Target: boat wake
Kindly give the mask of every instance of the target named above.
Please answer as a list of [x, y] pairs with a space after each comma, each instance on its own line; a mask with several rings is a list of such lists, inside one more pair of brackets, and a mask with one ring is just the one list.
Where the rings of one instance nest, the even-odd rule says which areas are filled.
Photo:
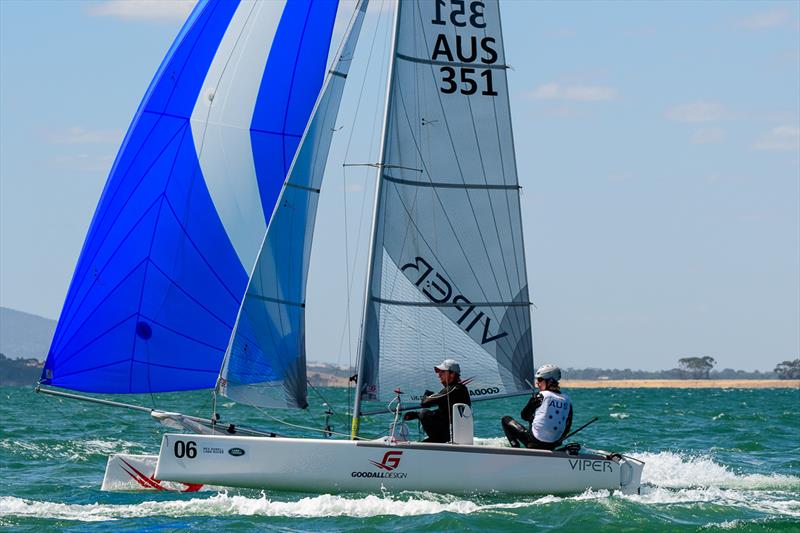
[[326, 494], [292, 501], [278, 501], [264, 494], [259, 497], [251, 497], [221, 493], [205, 498], [196, 498], [165, 501], [148, 501], [136, 504], [121, 505], [107, 504], [68, 504], [27, 500], [15, 497], [0, 497], [0, 515], [90, 522], [159, 516], [183, 517], [192, 516], [217, 516], [234, 515], [309, 518], [338, 516], [360, 518], [387, 515], [403, 517], [445, 513], [470, 514], [485, 511], [508, 509], [528, 506], [531, 502], [481, 504], [462, 498], [425, 492], [399, 495], [370, 495], [363, 497], [346, 496]]
[[672, 452], [629, 454], [646, 463], [642, 478], [642, 484], [663, 488], [693, 488], [712, 487], [730, 489], [800, 489], [800, 477], [780, 474], [737, 474], [728, 467], [720, 464], [707, 455], [683, 455]]
[[800, 477], [780, 474], [740, 474], [704, 455], [686, 456], [671, 452], [637, 454], [633, 455], [646, 463], [643, 475], [641, 494], [632, 496], [618, 495], [631, 501], [651, 505], [674, 505], [693, 506], [710, 505], [733, 508], [746, 509], [767, 515], [777, 515], [800, 518], [800, 502], [795, 498], [800, 485]]

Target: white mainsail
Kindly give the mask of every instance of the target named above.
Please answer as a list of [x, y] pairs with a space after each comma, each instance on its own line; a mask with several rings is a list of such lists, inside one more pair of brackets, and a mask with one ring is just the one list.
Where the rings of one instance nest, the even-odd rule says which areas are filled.
[[398, 3], [397, 32], [389, 92], [383, 152], [377, 197], [363, 336], [359, 387], [362, 400], [389, 400], [397, 387], [417, 400], [423, 390], [437, 385], [431, 366], [448, 356], [457, 359], [474, 400], [529, 391], [533, 365], [529, 302], [505, 60], [497, 0], [446, 3], [412, 0]]

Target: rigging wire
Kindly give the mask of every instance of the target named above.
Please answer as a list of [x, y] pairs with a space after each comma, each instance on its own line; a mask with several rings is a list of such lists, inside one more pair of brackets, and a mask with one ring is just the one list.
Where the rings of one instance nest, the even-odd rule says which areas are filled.
[[[256, 406], [253, 406], [258, 412], [270, 419], [278, 423], [289, 427], [326, 434], [341, 436], [350, 439], [350, 434], [337, 432], [327, 429], [316, 428], [292, 423], [279, 418], [272, 415], [268, 412]], [[372, 440], [372, 437], [356, 437], [357, 440]]]
[[335, 415], [337, 414], [334, 410], [331, 403], [320, 393], [316, 387], [314, 387], [310, 380], [307, 380], [307, 383], [312, 390], [320, 399], [333, 413]]
[[[366, 193], [362, 195], [362, 198], [358, 228], [355, 234], [356, 242], [356, 248], [352, 259], [353, 267], [351, 268], [350, 252], [349, 225], [347, 214], [349, 210], [348, 202], [347, 173], [345, 164], [342, 168], [343, 190], [343, 215], [345, 250], [345, 258], [346, 305], [345, 322], [339, 344], [339, 360], [341, 360], [341, 354], [346, 334], [348, 347], [348, 367], [352, 373], [354, 366], [353, 362], [351, 309], [352, 305], [351, 289], [355, 280], [355, 263], [360, 243], [363, 224]], [[356, 122], [359, 117], [365, 89], [368, 76], [364, 75], [361, 84], [346, 146], [344, 154], [344, 161], [348, 160], [354, 136]], [[370, 42], [370, 47], [365, 66], [365, 72], [369, 72], [377, 40], [377, 36], [384, 13], [384, 5], [382, 2]], [[348, 380], [347, 393], [347, 404], [351, 406], [351, 385], [352, 381]], [[370, 136], [371, 140], [368, 154], [372, 153], [374, 146], [374, 136]], [[372, 113], [373, 120], [370, 131], [374, 130], [377, 113]]]
[[57, 398], [48, 396], [49, 395], [42, 395], [49, 401], [53, 401], [56, 407], [56, 409], [61, 415], [65, 419], [70, 421], [73, 425], [77, 425], [76, 420], [72, 417], [68, 415], [62, 410], [61, 405], [61, 400]]

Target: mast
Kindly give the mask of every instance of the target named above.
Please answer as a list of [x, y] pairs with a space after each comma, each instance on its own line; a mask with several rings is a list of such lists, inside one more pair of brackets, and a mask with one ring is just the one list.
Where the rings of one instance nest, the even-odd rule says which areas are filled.
[[383, 163], [388, 135], [388, 120], [389, 110], [392, 94], [393, 81], [395, 74], [395, 57], [398, 39], [399, 12], [402, 2], [397, 0], [395, 4], [392, 44], [390, 51], [389, 74], [387, 78], [387, 83], [381, 146], [379, 160], [377, 168], [377, 180], [375, 189], [371, 235], [371, 239], [368, 256], [369, 260], [365, 286], [364, 307], [361, 323], [361, 340], [359, 344], [358, 363], [358, 369], [351, 428], [351, 439], [358, 438], [360, 416], [361, 400], [364, 370], [365, 330], [367, 311], [369, 303], [371, 282], [374, 264], [374, 254], [377, 236], [378, 209], [383, 180]]

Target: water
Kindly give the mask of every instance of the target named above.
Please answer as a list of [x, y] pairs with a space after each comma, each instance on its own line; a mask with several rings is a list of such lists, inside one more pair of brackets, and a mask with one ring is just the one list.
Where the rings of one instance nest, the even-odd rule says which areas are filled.
[[[458, 528], [463, 531], [508, 531], [533, 530], [582, 531], [800, 531], [800, 391], [788, 389], [744, 390], [680, 390], [676, 389], [572, 390], [577, 425], [597, 414], [601, 419], [582, 434], [581, 440], [594, 447], [626, 452], [645, 461], [643, 494], [634, 497], [607, 491], [591, 491], [567, 497], [486, 495], [458, 496], [416, 492], [372, 494], [316, 494], [231, 489], [225, 492], [176, 493], [106, 493], [99, 490], [108, 453], [157, 453], [162, 430], [141, 413], [49, 398], [22, 388], [0, 388], [0, 415], [3, 421], [0, 443], [0, 528], [37, 532], [44, 528], [86, 531], [114, 531], [168, 530], [221, 531], [264, 529], [283, 531], [440, 531]], [[503, 414], [517, 415], [524, 398], [476, 404], [476, 434], [489, 442], [502, 442], [499, 420]], [[210, 413], [210, 400], [207, 392], [137, 397], [133, 401], [194, 414]], [[301, 434], [300, 430], [282, 427], [254, 409], [225, 403], [224, 418], [288, 434]], [[271, 413], [293, 423], [323, 427], [321, 400], [313, 397], [309, 414], [276, 411]], [[320, 391], [341, 414], [334, 418], [334, 430], [346, 431], [347, 390], [327, 389]], [[364, 424], [365, 432], [378, 435], [389, 422], [387, 417], [375, 417]]]

